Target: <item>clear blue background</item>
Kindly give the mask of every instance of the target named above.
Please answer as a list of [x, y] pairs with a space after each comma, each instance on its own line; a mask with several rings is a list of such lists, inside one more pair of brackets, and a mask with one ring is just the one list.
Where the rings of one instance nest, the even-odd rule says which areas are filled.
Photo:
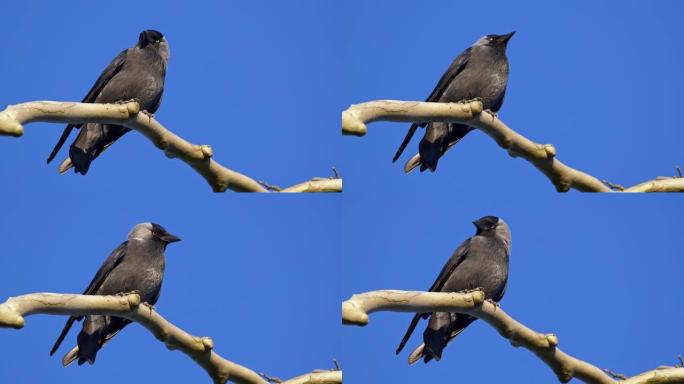
[[[491, 328], [477, 322], [447, 348], [441, 363], [411, 367], [393, 352], [411, 318], [409, 314], [379, 313], [365, 329], [339, 326], [339, 302], [354, 293], [381, 288], [427, 289], [454, 248], [475, 231], [469, 221], [486, 214], [499, 215], [510, 223], [513, 233], [510, 286], [502, 305], [514, 317], [537, 330], [558, 333], [563, 351], [627, 375], [675, 362], [684, 340], [681, 228], [681, 196], [615, 196], [554, 193], [551, 183], [525, 161], [511, 159], [485, 136], [475, 131], [441, 160], [438, 173], [403, 175], [400, 165], [389, 162], [409, 124], [373, 123], [366, 138], [339, 137], [339, 113], [350, 104], [380, 98], [423, 100], [453, 58], [483, 34], [519, 31], [508, 46], [512, 66], [509, 92], [500, 116], [507, 124], [536, 141], [555, 143], [562, 161], [598, 176], [627, 186], [655, 176], [674, 174], [674, 165], [683, 164], [679, 115], [682, 96], [680, 5], [675, 2], [579, 2], [564, 4], [490, 2], [483, 8], [466, 2], [258, 2], [224, 5], [121, 2], [107, 8], [85, 2], [6, 4], [0, 65], [0, 106], [35, 99], [79, 100], [114, 54], [135, 43], [141, 29], [157, 28], [166, 34], [172, 49], [166, 93], [157, 117], [170, 129], [196, 143], [211, 143], [219, 163], [283, 187], [329, 171], [336, 164], [345, 179], [344, 195], [271, 196], [212, 194], [202, 178], [181, 162], [168, 160], [139, 135], [130, 133], [94, 163], [88, 176], [56, 175], [56, 164], [43, 164], [60, 132], [61, 125], [29, 124], [24, 138], [0, 138], [0, 192], [5, 204], [0, 220], [0, 298], [36, 291], [81, 292], [103, 259], [138, 221], [155, 220], [185, 240], [169, 247], [166, 279], [158, 308], [165, 317], [194, 334], [214, 337], [217, 352], [252, 369], [285, 378], [341, 361], [347, 383], [392, 382], [555, 382], [553, 374], [528, 351], [514, 349]], [[47, 354], [63, 324], [63, 317], [33, 316], [22, 331], [1, 330], [0, 381], [25, 383], [97, 380], [101, 382], [207, 382], [206, 374], [184, 355], [167, 350], [138, 325], [131, 325], [102, 351], [95, 366], [61, 369], [59, 360], [76, 338], [74, 331], [55, 358]], [[406, 349], [420, 343], [421, 326]], [[418, 135], [402, 160], [416, 150]]]
[[[354, 293], [378, 289], [427, 289], [455, 248], [475, 231], [470, 221], [487, 214], [500, 215], [510, 224], [513, 236], [510, 285], [501, 306], [515, 318], [538, 331], [557, 333], [562, 350], [602, 367], [630, 375], [664, 364], [675, 365], [677, 354], [684, 354], [684, 315], [680, 304], [684, 298], [681, 219], [683, 212], [681, 195], [619, 196], [555, 193], [552, 184], [526, 161], [511, 158], [483, 133], [473, 132], [443, 158], [436, 173], [403, 175], [402, 165], [416, 150], [421, 130], [397, 165], [390, 162], [409, 125], [400, 123], [372, 123], [364, 138], [345, 137], [341, 146], [345, 184], [343, 218], [343, 300]], [[378, 99], [424, 100], [454, 57], [484, 34], [517, 31], [508, 48], [512, 71], [506, 100], [498, 116], [511, 127], [539, 143], [555, 143], [561, 161], [612, 182], [630, 185], [661, 175], [674, 175], [676, 165], [683, 165], [681, 109], [684, 78], [681, 67], [684, 30], [681, 20], [684, 4], [673, 1], [486, 2], [458, 2], [348, 1], [341, 18], [341, 56], [345, 72], [343, 111], [349, 104]], [[514, 348], [485, 323], [475, 323], [445, 350], [441, 363], [406, 365], [407, 354], [421, 342], [424, 321], [399, 357], [393, 354], [411, 318], [410, 314], [376, 313], [366, 328], [344, 327], [342, 338], [346, 383], [401, 382], [555, 383], [555, 375], [529, 351]]]
[[[273, 376], [288, 378], [319, 368], [332, 368], [332, 358], [339, 358], [339, 254], [334, 245], [339, 240], [339, 195], [280, 196], [213, 194], [209, 186], [183, 162], [168, 159], [137, 132], [129, 133], [94, 163], [88, 175], [57, 175], [56, 168], [65, 151], [48, 167], [44, 162], [63, 128], [61, 124], [28, 124], [24, 138], [0, 138], [0, 194], [3, 207], [0, 217], [0, 299], [30, 292], [82, 292], [105, 257], [123, 240], [133, 224], [153, 219], [184, 239], [168, 248], [165, 282], [157, 307], [161, 314], [190, 333], [214, 338], [216, 351], [228, 359]], [[156, 116], [167, 128], [198, 144], [211, 144], [218, 162], [258, 179], [285, 186], [316, 176], [328, 176], [339, 157], [339, 111], [334, 100], [340, 87], [323, 85], [338, 78], [337, 50], [331, 43], [333, 12], [318, 2], [188, 3], [121, 1], [116, 3], [74, 2], [13, 2], [4, 4], [0, 30], [3, 42], [0, 58], [0, 106], [31, 100], [80, 100], [106, 65], [120, 51], [136, 43], [141, 29], [160, 29], [170, 42], [171, 54], [163, 103]], [[32, 316], [23, 330], [0, 330], [0, 383], [136, 382], [209, 383], [209, 377], [192, 360], [178, 352], [170, 352], [142, 327], [132, 324], [101, 351], [94, 366], [61, 368], [60, 359], [75, 343], [76, 329], [70, 334], [54, 358], [47, 355], [63, 325], [65, 317]]]

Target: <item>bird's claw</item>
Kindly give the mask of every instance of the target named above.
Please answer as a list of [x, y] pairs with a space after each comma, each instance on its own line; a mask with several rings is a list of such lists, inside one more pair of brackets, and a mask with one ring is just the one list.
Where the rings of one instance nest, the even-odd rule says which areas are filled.
[[136, 98], [132, 98], [134, 99], [124, 100], [119, 100], [114, 103], [117, 104], [126, 104], [131, 102], [135, 102], [139, 104], [140, 104], [140, 100]]
[[149, 309], [151, 315], [153, 311], [157, 310], [156, 309], [153, 305], [146, 302], [143, 302], [142, 305], [143, 305]]
[[497, 117], [498, 119], [498, 114], [490, 109], [487, 109], [484, 111], [488, 113], [493, 116], [492, 117], [496, 119]]
[[500, 306], [500, 304], [492, 299], [491, 298], [487, 298], [485, 301], [489, 302], [491, 304], [495, 307], [495, 312]]

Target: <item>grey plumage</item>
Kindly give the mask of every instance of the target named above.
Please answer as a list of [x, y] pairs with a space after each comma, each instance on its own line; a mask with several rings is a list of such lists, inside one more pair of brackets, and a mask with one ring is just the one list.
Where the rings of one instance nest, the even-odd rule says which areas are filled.
[[[117, 247], [108, 257], [84, 292], [85, 295], [113, 295], [135, 291], [140, 294], [142, 302], [152, 305], [156, 303], [159, 297], [164, 273], [165, 263], [164, 252], [168, 244], [181, 239], [169, 233], [160, 225], [153, 223], [142, 223], [133, 227], [129, 234], [128, 239]], [[85, 362], [94, 363], [96, 355], [100, 348], [128, 324], [130, 320], [113, 316], [91, 315], [85, 317], [83, 327], [77, 338], [77, 346], [64, 356], [62, 362], [65, 367], [77, 359], [79, 366]], [[84, 318], [71, 316], [67, 321], [61, 333], [50, 352], [52, 356], [58, 348], [75, 321], [80, 321]]]
[[[477, 229], [476, 235], [463, 242], [452, 255], [429, 290], [431, 292], [457, 292], [479, 288], [483, 288], [486, 298], [498, 302], [503, 298], [506, 288], [508, 277], [508, 266], [511, 242], [511, 237], [509, 227], [502, 219], [492, 216], [485, 216], [473, 222]], [[443, 312], [417, 313], [412, 320], [396, 352], [400, 353], [420, 320], [430, 318], [428, 325], [423, 334], [423, 342], [409, 357], [409, 363], [413, 364], [422, 357], [426, 363], [433, 359], [440, 360], [444, 347], [476, 319], [467, 315]]]
[[[169, 55], [169, 49], [166, 40], [159, 31], [147, 30], [140, 33], [138, 44], [119, 53], [105, 69], [82, 101], [86, 103], [110, 103], [126, 101], [134, 99], [138, 100], [142, 109], [153, 114], [158, 108], [162, 99], [165, 77]], [[131, 129], [118, 125], [88, 123], [79, 125], [68, 124], [47, 160], [48, 164], [55, 157], [74, 128], [80, 128], [79, 135], [70, 147], [69, 156], [59, 167], [60, 173], [64, 173], [72, 167], [79, 173], [85, 175], [88, 171], [91, 162], [118, 139]]]
[[[504, 35], [488, 35], [483, 37], [470, 47], [463, 51], [451, 64], [427, 99], [428, 102], [455, 102], [477, 98], [482, 98], [484, 109], [496, 112], [500, 109], [504, 99], [508, 79], [509, 65], [506, 55], [506, 45], [515, 32]], [[469, 126], [455, 123], [432, 122], [432, 123], [413, 123], [393, 159], [393, 163], [399, 158], [418, 127], [424, 128], [427, 124], [427, 129], [424, 136], [419, 145], [420, 161], [420, 168], [421, 172], [428, 169], [435, 172], [439, 159], [449, 147], [454, 145], [473, 129]], [[411, 171], [418, 163], [406, 168], [407, 172]]]

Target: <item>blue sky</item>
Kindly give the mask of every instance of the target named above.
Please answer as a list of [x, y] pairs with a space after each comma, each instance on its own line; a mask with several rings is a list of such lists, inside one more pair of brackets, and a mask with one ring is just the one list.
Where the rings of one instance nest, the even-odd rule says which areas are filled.
[[[423, 100], [454, 57], [483, 34], [518, 31], [508, 46], [512, 77], [500, 117], [513, 128], [537, 142], [556, 144], [561, 161], [597, 176], [628, 185], [660, 175], [673, 175], [675, 165], [683, 165], [679, 111], [682, 100], [680, 4], [673, 2], [574, 2], [566, 4], [489, 2], [485, 10], [453, 2], [356, 1], [326, 2], [175, 3], [122, 1], [107, 9], [87, 1], [54, 3], [14, 2], [6, 5], [7, 20], [1, 24], [0, 106], [30, 100], [79, 100], [115, 54], [134, 44], [141, 29], [154, 28], [164, 32], [172, 49], [164, 100], [156, 116], [169, 129], [198, 144], [211, 144], [219, 163], [281, 187], [316, 176], [328, 176], [336, 165], [346, 182], [343, 195], [273, 196], [211, 193], [209, 186], [184, 163], [167, 159], [140, 135], [131, 132], [94, 163], [88, 175], [56, 175], [56, 164], [44, 163], [63, 127], [44, 123], [29, 125], [23, 138], [0, 138], [0, 193], [6, 205], [0, 218], [0, 298], [38, 291], [81, 292], [107, 255], [136, 223], [153, 219], [184, 239], [168, 248], [166, 277], [158, 309], [165, 317], [193, 334], [214, 337], [217, 352], [254, 370], [285, 378], [340, 361], [347, 382], [499, 382], [505, 379], [533, 383], [554, 382], [553, 374], [529, 352], [515, 349], [483, 323], [475, 323], [446, 350], [441, 363], [407, 367], [406, 352], [397, 358], [393, 352], [410, 319], [410, 314], [378, 313], [366, 328], [340, 327], [339, 304], [353, 293], [377, 289], [426, 289], [457, 245], [475, 232], [470, 221], [492, 213], [508, 221], [514, 234], [510, 284], [502, 306], [512, 316], [539, 331], [558, 333], [562, 350], [601, 366], [629, 375], [675, 361], [684, 340], [682, 301], [681, 217], [684, 212], [679, 195], [617, 196], [555, 193], [551, 184], [527, 162], [510, 158], [482, 133], [474, 132], [441, 160], [438, 173], [404, 175], [400, 165], [390, 161], [409, 124], [374, 123], [364, 138], [340, 137], [339, 113], [350, 104], [375, 99]], [[64, 317], [33, 316], [22, 331], [0, 331], [0, 382], [43, 383], [47, 374], [55, 384], [96, 379], [105, 384], [135, 377], [135, 381], [204, 382], [208, 376], [183, 354], [168, 351], [141, 327], [132, 324], [103, 350], [94, 366], [61, 368], [59, 360], [76, 339], [74, 330], [55, 358], [47, 355], [63, 324]], [[417, 136], [401, 161], [417, 149]], [[420, 342], [421, 327], [406, 349]]]
[[[367, 137], [344, 137], [341, 148], [345, 184], [342, 231], [342, 300], [354, 293], [378, 289], [427, 289], [455, 248], [475, 231], [470, 221], [488, 214], [501, 216], [512, 226], [511, 280], [501, 307], [514, 317], [537, 331], [557, 333], [563, 350], [587, 361], [629, 375], [675, 362], [684, 341], [684, 314], [677, 304], [683, 300], [680, 218], [684, 211], [680, 195], [619, 196], [555, 193], [550, 181], [525, 161], [511, 158], [483, 134], [474, 131], [440, 161], [438, 172], [404, 175], [401, 166], [416, 150], [422, 131], [418, 133], [397, 165], [390, 162], [408, 127], [408, 123], [371, 123]], [[345, 77], [340, 111], [352, 104], [375, 99], [424, 100], [454, 57], [484, 34], [517, 31], [507, 48], [512, 70], [506, 100], [498, 116], [511, 127], [535, 141], [555, 144], [561, 161], [602, 178], [629, 186], [659, 175], [674, 175], [676, 165], [684, 165], [680, 112], [684, 79], [681, 69], [682, 4], [672, 1], [487, 2], [486, 8], [458, 2], [351, 1], [344, 9], [340, 40]], [[527, 350], [515, 349], [485, 323], [475, 323], [445, 350], [441, 363], [408, 367], [406, 356], [421, 341], [424, 322], [399, 357], [393, 353], [411, 319], [409, 313], [376, 313], [366, 328], [345, 327], [342, 334], [345, 381], [355, 383], [386, 382], [503, 382], [549, 383], [556, 380], [552, 372]]]
[[[163, 316], [193, 334], [213, 337], [216, 350], [225, 357], [258, 371], [285, 379], [318, 368], [331, 368], [333, 358], [339, 358], [339, 251], [334, 248], [339, 232], [339, 195], [262, 196], [212, 193], [210, 187], [183, 162], [169, 160], [140, 135], [131, 132], [94, 163], [88, 175], [57, 175], [57, 164], [44, 164], [63, 126], [38, 123], [27, 126], [24, 138], [0, 138], [0, 194], [5, 205], [0, 220], [0, 271], [0, 298], [39, 291], [82, 292], [105, 257], [124, 239], [132, 225], [153, 219], [184, 240], [168, 248], [165, 282], [157, 308]], [[338, 69], [330, 29], [332, 17], [325, 6], [312, 2], [233, 4], [193, 2], [187, 5], [152, 2], [123, 1], [105, 8], [92, 2], [28, 2], [4, 4], [6, 19], [0, 26], [0, 34], [4, 36], [0, 64], [0, 104], [5, 105], [32, 100], [80, 100], [106, 65], [120, 51], [136, 43], [140, 31], [149, 28], [161, 30], [170, 42], [171, 54], [163, 103], [156, 116], [166, 127], [193, 142], [212, 145], [216, 159], [224, 165], [275, 185], [290, 185], [315, 176], [328, 176], [338, 158], [339, 120], [335, 87], [320, 87]], [[22, 331], [0, 330], [0, 382], [37, 383], [48, 377], [53, 383], [85, 382], [116, 383], [134, 378], [134, 382], [208, 382], [208, 376], [185, 355], [169, 351], [140, 326], [131, 325], [100, 352], [95, 366], [61, 368], [60, 358], [75, 342], [76, 334], [73, 330], [55, 357], [47, 355], [63, 325], [64, 317], [32, 316]]]

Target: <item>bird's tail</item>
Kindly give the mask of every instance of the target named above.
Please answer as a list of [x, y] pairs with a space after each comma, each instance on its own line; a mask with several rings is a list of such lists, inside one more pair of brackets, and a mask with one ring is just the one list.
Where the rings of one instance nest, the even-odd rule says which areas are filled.
[[67, 353], [62, 359], [63, 368], [68, 366], [75, 361], [79, 357], [78, 353], [80, 349], [76, 346]]
[[58, 338], [52, 348], [50, 352], [50, 356], [52, 356], [56, 351], [59, 347], [62, 342], [72, 326], [75, 320], [79, 320], [80, 322], [80, 319], [76, 317], [70, 316], [65, 324], [65, 325]]
[[424, 314], [419, 313], [415, 314], [408, 328], [397, 349], [395, 353], [399, 354], [412, 334], [414, 330], [421, 318], [425, 318], [429, 314]]
[[427, 124], [423, 124], [413, 123], [410, 127], [406, 135], [397, 151], [394, 156], [392, 160], [393, 164], [399, 158], [410, 141], [415, 132], [419, 126], [423, 127]]
[[63, 145], [73, 129], [73, 128], [78, 127], [77, 126], [69, 124], [70, 125], [67, 125], [55, 146], [49, 156], [47, 160], [48, 165], [51, 161], [52, 161]]
[[421, 165], [421, 159], [420, 154], [415, 154], [412, 158], [407, 161], [404, 166], [404, 172], [407, 174], [411, 172], [420, 165]]
[[[90, 164], [94, 160], [96, 156], [88, 153], [82, 149], [71, 145], [69, 152], [69, 159], [65, 160], [62, 164], [59, 169], [60, 174], [62, 174], [72, 167], [67, 164], [67, 161], [71, 163], [77, 173], [84, 175], [86, 175], [89, 169]], [[64, 165], [64, 169], [62, 168]]]
[[73, 163], [69, 157], [67, 157], [60, 165], [58, 168], [58, 173], [61, 175], [65, 174], [68, 171], [74, 167]]
[[422, 343], [408, 356], [408, 361], [409, 365], [413, 365], [425, 355], [425, 345], [426, 344]]

